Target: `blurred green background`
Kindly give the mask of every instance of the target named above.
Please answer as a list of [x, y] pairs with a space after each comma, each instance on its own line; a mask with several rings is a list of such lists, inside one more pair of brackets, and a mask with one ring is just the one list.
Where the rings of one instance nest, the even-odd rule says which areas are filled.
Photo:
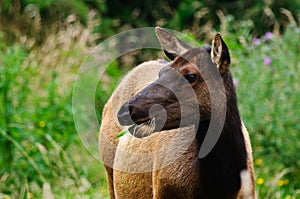
[[[232, 60], [231, 70], [235, 79], [241, 115], [250, 133], [253, 149], [258, 198], [287, 199], [300, 198], [300, 116], [299, 112], [300, 98], [300, 0], [251, 0], [247, 1], [237, 0], [226, 0], [221, 3], [214, 0], [193, 1], [189, 0], [150, 0], [146, 1], [134, 0], [0, 0], [0, 198], [107, 198], [108, 194], [105, 173], [102, 164], [93, 158], [82, 145], [75, 129], [72, 114], [72, 88], [77, 71], [84, 59], [93, 48], [103, 40], [120, 32], [134, 28], [157, 25], [183, 32], [203, 44], [209, 44], [213, 34], [217, 31], [221, 32], [231, 52]], [[106, 72], [106, 86], [99, 82], [96, 107], [100, 118], [103, 106], [122, 75], [134, 66], [144, 61], [164, 57], [160, 52], [139, 50], [121, 57], [109, 66]]]

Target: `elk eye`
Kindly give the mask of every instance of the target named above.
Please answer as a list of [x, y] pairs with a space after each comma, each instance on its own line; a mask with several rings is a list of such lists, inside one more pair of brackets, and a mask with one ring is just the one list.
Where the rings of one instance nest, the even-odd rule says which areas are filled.
[[186, 80], [190, 83], [192, 83], [196, 81], [197, 79], [197, 75], [195, 74], [185, 74], [184, 76]]

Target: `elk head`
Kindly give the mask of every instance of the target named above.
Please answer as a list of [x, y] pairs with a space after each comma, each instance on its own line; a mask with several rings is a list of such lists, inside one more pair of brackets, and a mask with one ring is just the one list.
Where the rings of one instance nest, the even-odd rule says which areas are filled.
[[157, 27], [155, 30], [159, 41], [167, 57], [173, 60], [160, 70], [158, 79], [143, 89], [124, 104], [120, 109], [118, 113], [118, 120], [121, 125], [127, 125], [138, 124], [128, 130], [137, 137], [145, 137], [156, 131], [172, 129], [200, 123], [199, 121], [209, 120], [211, 115], [211, 98], [207, 83], [214, 84], [217, 75], [224, 77], [229, 69], [230, 61], [230, 57], [228, 49], [219, 32], [216, 34], [212, 43], [212, 47], [207, 47], [193, 48], [162, 28]]

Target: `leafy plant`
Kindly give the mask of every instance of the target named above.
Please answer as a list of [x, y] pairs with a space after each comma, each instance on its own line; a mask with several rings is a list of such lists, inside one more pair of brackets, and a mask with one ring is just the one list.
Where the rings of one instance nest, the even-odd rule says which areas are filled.
[[[294, 34], [300, 31], [299, 27], [289, 27], [281, 39], [273, 34], [267, 33], [262, 38], [256, 38], [256, 42], [251, 42], [247, 43], [248, 46], [244, 49], [245, 53], [240, 52], [235, 54], [236, 62], [236, 66], [233, 70], [240, 83], [237, 89], [239, 98], [239, 102], [243, 119], [249, 129], [252, 140], [254, 155], [256, 162], [256, 173], [258, 180], [258, 189], [260, 197], [267, 198], [284, 198], [300, 189], [299, 175], [300, 175], [299, 153], [297, 152], [298, 144], [295, 140], [299, 140], [300, 138], [298, 133], [300, 129], [298, 122], [300, 119], [297, 108], [298, 101], [300, 94], [300, 89], [298, 85], [299, 67], [299, 62], [300, 58], [298, 53], [300, 38], [299, 34]], [[293, 197], [298, 197], [294, 194]]]
[[[300, 30], [299, 23], [295, 18], [299, 9], [299, 1], [247, 1], [229, 0], [222, 3], [213, 1], [149, 1], [146, 7], [143, 1], [134, 1], [130, 5], [125, 2], [80, 0], [65, 1], [49, 0], [45, 1], [31, 0], [18, 1], [4, 0], [1, 5], [0, 36], [0, 116], [0, 190], [0, 198], [39, 198], [43, 197], [80, 198], [103, 198], [108, 196], [105, 172], [103, 166], [89, 155], [80, 142], [74, 127], [71, 109], [71, 89], [75, 74], [83, 59], [94, 46], [105, 38], [121, 31], [140, 26], [158, 25], [189, 33], [194, 38], [210, 42], [212, 33], [220, 30], [229, 47], [232, 58], [231, 70], [234, 75], [241, 115], [249, 131], [252, 142], [258, 195], [262, 198], [299, 198], [300, 188], [300, 161], [298, 141], [300, 128], [298, 111], [300, 92], [298, 80], [300, 72], [299, 57]], [[109, 66], [104, 75], [107, 81], [99, 81], [96, 93], [96, 108], [99, 122], [103, 107], [123, 73], [141, 62], [160, 57], [155, 51], [141, 50], [122, 57]], [[24, 25], [30, 22], [38, 23], [31, 26]], [[27, 12], [29, 8], [34, 8], [35, 12]], [[28, 21], [28, 16], [37, 17]]]

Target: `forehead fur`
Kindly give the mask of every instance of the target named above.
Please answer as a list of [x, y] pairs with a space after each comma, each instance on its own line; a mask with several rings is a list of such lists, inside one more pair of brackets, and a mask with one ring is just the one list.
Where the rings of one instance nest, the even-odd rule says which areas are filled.
[[176, 64], [184, 64], [189, 62], [190, 63], [198, 67], [198, 68], [204, 65], [208, 66], [209, 65], [216, 65], [212, 63], [211, 58], [209, 52], [210, 48], [202, 47], [200, 48], [193, 48], [188, 50], [187, 52], [180, 56], [175, 59], [174, 62]]
[[192, 48], [188, 50], [188, 51], [181, 55], [184, 58], [188, 60], [189, 59], [191, 59], [195, 57], [201, 58], [202, 56], [206, 55], [210, 56], [208, 52], [204, 49], [206, 48], [200, 47], [202, 48]]

